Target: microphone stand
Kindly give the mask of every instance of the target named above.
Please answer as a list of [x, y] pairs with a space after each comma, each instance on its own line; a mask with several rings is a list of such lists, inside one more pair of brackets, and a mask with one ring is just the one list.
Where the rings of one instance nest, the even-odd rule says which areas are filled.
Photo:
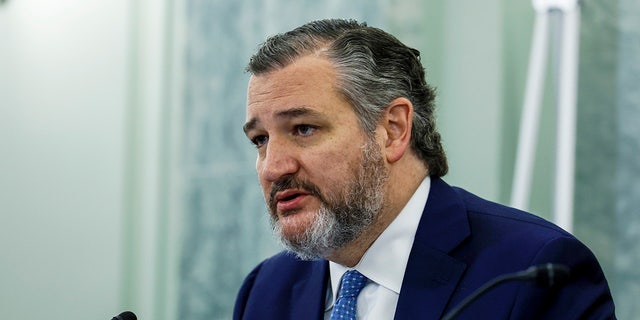
[[579, 0], [532, 0], [536, 15], [529, 62], [527, 79], [517, 150], [511, 197], [511, 206], [524, 210], [528, 209], [535, 152], [540, 109], [543, 96], [547, 53], [549, 38], [549, 16], [554, 13], [560, 13], [560, 24], [554, 31], [559, 34], [557, 41], [558, 51], [554, 53], [557, 96], [556, 106], [557, 116], [554, 210], [554, 222], [567, 231], [571, 232], [573, 221], [573, 204], [575, 160], [577, 81], [580, 11]]

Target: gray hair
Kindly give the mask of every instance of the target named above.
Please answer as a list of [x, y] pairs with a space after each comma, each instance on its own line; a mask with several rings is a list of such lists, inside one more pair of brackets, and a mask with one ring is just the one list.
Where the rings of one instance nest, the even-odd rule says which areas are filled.
[[268, 38], [251, 58], [246, 70], [252, 74], [258, 75], [286, 67], [300, 57], [314, 53], [327, 57], [335, 66], [338, 78], [337, 89], [351, 104], [359, 118], [361, 127], [369, 134], [373, 133], [383, 112], [390, 102], [399, 97], [404, 97], [410, 100], [414, 107], [413, 128], [411, 135], [411, 148], [426, 165], [431, 176], [439, 177], [445, 175], [448, 170], [447, 159], [441, 143], [441, 137], [436, 128], [434, 109], [435, 90], [426, 83], [424, 69], [420, 61], [418, 50], [406, 46], [396, 38], [384, 31], [353, 20], [328, 19], [310, 22], [291, 31]]

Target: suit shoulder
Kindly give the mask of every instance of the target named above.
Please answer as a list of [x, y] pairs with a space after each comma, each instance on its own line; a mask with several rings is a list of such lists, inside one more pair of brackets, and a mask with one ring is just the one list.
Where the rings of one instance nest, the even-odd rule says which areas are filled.
[[455, 187], [454, 189], [465, 203], [471, 225], [513, 229], [521, 231], [529, 230], [534, 232], [530, 235], [538, 235], [542, 237], [556, 238], [560, 237], [575, 238], [574, 236], [553, 223], [545, 219], [534, 214], [510, 207], [481, 198], [463, 189]]
[[[499, 314], [501, 306], [494, 301], [505, 301], [504, 313], [515, 319], [559, 319], [583, 317], [588, 314], [590, 318], [607, 319], [615, 317], [614, 305], [607, 281], [596, 257], [586, 245], [565, 230], [542, 218], [526, 212], [483, 199], [460, 188], [454, 188], [466, 211], [471, 235], [452, 255], [465, 262], [468, 266], [458, 288], [458, 296], [467, 296], [486, 282], [499, 276], [527, 269], [531, 266], [552, 263], [564, 265], [570, 269], [571, 275], [569, 281], [562, 286], [547, 288], [518, 283], [505, 284], [492, 292], [491, 303], [478, 303], [469, 310], [467, 314]], [[492, 307], [483, 310], [485, 304]]]

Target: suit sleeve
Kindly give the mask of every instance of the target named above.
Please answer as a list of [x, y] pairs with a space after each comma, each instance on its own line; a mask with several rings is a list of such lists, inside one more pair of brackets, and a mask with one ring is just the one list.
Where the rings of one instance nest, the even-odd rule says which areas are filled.
[[530, 265], [535, 265], [547, 263], [559, 263], [567, 265], [571, 271], [568, 283], [563, 285], [549, 288], [542, 288], [531, 285], [522, 286], [517, 296], [515, 304], [510, 319], [615, 319], [614, 303], [606, 280], [598, 261], [590, 250], [576, 239], [571, 237], [559, 237], [549, 241], [540, 250]]

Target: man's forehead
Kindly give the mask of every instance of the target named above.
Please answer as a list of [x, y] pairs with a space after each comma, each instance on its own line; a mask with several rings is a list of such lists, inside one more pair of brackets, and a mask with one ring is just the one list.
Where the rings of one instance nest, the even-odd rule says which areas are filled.
[[250, 77], [247, 89], [247, 115], [265, 107], [297, 107], [311, 104], [319, 99], [325, 99], [338, 93], [335, 87], [336, 81], [335, 70], [330, 62], [323, 58], [311, 57], [300, 59], [288, 66], [262, 74], [254, 75]]

